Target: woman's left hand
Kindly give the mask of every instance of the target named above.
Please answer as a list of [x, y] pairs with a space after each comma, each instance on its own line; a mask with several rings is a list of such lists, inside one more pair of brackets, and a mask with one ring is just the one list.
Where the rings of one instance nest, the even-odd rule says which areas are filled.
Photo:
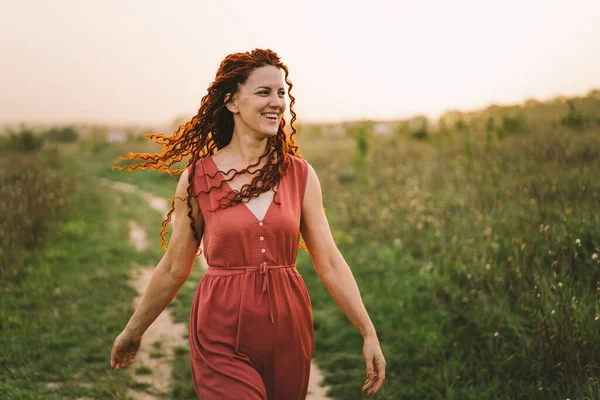
[[363, 355], [366, 363], [367, 378], [361, 392], [367, 391], [368, 396], [377, 392], [381, 387], [385, 379], [385, 374], [386, 362], [378, 340], [376, 336], [369, 336], [364, 339]]

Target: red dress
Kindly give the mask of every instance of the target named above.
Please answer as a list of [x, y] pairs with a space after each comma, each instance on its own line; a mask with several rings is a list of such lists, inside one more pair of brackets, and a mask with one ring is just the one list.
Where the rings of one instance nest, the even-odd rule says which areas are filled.
[[304, 400], [307, 392], [314, 339], [311, 301], [303, 279], [295, 267], [298, 244], [302, 201], [306, 186], [308, 167], [306, 161], [288, 154], [290, 160], [286, 175], [281, 178], [276, 196], [278, 204], [272, 201], [263, 219], [259, 221], [245, 203], [212, 212], [230, 189], [228, 185], [212, 189], [209, 194], [199, 192], [220, 184], [224, 178], [210, 156], [198, 161], [193, 186], [204, 220], [204, 254], [209, 266], [199, 283], [191, 309], [189, 335], [193, 384], [198, 397], [203, 400], [239, 399], [244, 400]]

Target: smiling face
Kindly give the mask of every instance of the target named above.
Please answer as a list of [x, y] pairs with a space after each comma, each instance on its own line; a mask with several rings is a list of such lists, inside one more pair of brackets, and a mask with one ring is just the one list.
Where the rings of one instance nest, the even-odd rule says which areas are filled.
[[262, 138], [273, 136], [277, 134], [282, 116], [286, 107], [285, 98], [286, 91], [283, 82], [281, 70], [273, 66], [268, 65], [256, 69], [252, 71], [245, 82], [240, 87], [226, 107], [234, 114], [234, 123], [237, 129], [249, 130], [254, 132]]

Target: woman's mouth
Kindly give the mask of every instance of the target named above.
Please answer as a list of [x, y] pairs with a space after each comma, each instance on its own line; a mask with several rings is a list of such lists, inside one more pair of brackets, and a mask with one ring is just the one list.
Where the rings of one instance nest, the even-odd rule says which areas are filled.
[[260, 114], [265, 118], [271, 123], [275, 123], [277, 120], [278, 114], [276, 113], [262, 113], [264, 114]]

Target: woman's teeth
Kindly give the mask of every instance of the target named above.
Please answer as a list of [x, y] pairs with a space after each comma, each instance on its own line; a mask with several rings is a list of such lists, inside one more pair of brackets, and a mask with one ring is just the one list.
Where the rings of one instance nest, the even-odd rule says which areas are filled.
[[277, 114], [275, 113], [268, 113], [264, 114], [261, 114], [265, 117], [271, 120], [276, 120], [277, 118]]

